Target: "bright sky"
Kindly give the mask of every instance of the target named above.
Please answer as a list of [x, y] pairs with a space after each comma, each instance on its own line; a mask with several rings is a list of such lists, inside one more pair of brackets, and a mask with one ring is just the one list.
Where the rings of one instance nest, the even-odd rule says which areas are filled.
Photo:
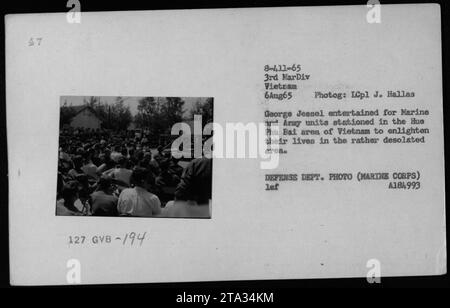
[[[62, 96], [61, 98], [60, 105], [62, 106], [67, 99], [68, 106], [76, 106], [84, 104], [84, 99], [87, 99], [92, 96]], [[184, 110], [185, 114], [194, 107], [195, 102], [199, 101], [203, 102], [207, 99], [204, 97], [181, 97], [185, 102], [184, 106]], [[135, 115], [137, 114], [137, 110], [138, 102], [142, 97], [126, 97], [122, 97], [125, 99], [124, 104], [129, 106], [132, 114]], [[116, 98], [115, 96], [101, 96], [100, 99], [102, 103], [113, 104]]]

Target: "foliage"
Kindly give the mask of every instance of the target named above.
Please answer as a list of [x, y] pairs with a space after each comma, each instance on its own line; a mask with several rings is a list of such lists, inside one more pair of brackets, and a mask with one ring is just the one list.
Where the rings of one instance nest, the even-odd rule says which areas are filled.
[[183, 121], [183, 107], [185, 102], [179, 97], [156, 98], [152, 97], [143, 97], [138, 103], [138, 112], [135, 117], [135, 121], [138, 127], [150, 130], [150, 135], [154, 136], [158, 136], [161, 134], [170, 134], [171, 127], [176, 123]]
[[75, 116], [76, 112], [74, 109], [67, 105], [67, 101], [65, 101], [63, 105], [60, 109], [60, 125], [61, 127], [65, 125], [70, 124], [70, 120]]
[[213, 122], [213, 98], [207, 98], [205, 102], [197, 101], [194, 106], [194, 107], [191, 111], [190, 115], [193, 120], [194, 116], [195, 115], [202, 115], [202, 121], [203, 125], [205, 125], [210, 122]]

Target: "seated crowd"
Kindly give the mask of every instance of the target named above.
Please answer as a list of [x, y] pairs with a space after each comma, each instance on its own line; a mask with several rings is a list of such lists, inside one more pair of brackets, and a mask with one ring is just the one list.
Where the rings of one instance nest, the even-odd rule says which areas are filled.
[[58, 164], [58, 175], [56, 215], [61, 216], [122, 216], [145, 217], [191, 217], [206, 218], [211, 217], [210, 203], [212, 184], [212, 159], [203, 157], [191, 160], [185, 168], [181, 167], [178, 160], [171, 156], [170, 151], [163, 151], [162, 145], [152, 149], [146, 137], [131, 135], [127, 132], [113, 133], [101, 130], [78, 130], [62, 130], [60, 137], [60, 144]]

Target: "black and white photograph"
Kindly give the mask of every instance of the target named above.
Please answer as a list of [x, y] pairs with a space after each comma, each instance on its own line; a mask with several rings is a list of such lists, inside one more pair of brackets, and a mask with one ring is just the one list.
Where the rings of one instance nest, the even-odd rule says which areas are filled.
[[[356, 1], [347, 3], [307, 1], [270, 4], [263, 1], [225, 3], [205, 2], [175, 4], [165, 3], [64, 0], [49, 8], [45, 1], [15, 4], [4, 16], [5, 103], [0, 109], [4, 114], [4, 153], [0, 160], [5, 190], [0, 216], [3, 239], [4, 284], [11, 288], [41, 287], [74, 288], [73, 298], [85, 299], [76, 290], [99, 286], [155, 288], [145, 293], [152, 305], [158, 296], [166, 304], [208, 306], [212, 304], [300, 302], [298, 288], [337, 287], [448, 286], [448, 211], [446, 200], [445, 146], [448, 88], [448, 2]], [[114, 300], [127, 297], [115, 291]], [[284, 294], [278, 290], [295, 287]]]
[[[201, 116], [203, 126], [213, 121], [213, 98], [169, 97], [111, 97], [89, 96], [62, 96], [60, 110], [59, 150], [56, 202], [56, 216], [156, 217], [179, 218], [211, 218], [212, 180], [212, 157], [195, 157], [193, 148], [172, 148], [173, 141], [180, 136], [171, 134], [171, 128], [178, 123], [187, 123], [194, 130], [194, 115]], [[173, 151], [183, 151], [177, 155]]]

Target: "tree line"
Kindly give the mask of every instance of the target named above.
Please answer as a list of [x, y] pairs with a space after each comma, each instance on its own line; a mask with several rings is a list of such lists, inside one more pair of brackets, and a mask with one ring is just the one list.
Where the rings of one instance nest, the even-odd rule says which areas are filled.
[[[195, 103], [190, 111], [186, 116], [184, 111], [185, 101], [179, 97], [143, 97], [138, 101], [137, 114], [133, 117], [131, 112], [129, 106], [125, 105], [126, 98], [120, 97], [116, 97], [112, 105], [101, 101], [100, 97], [92, 96], [84, 99], [83, 104], [92, 108], [98, 117], [102, 122], [102, 128], [116, 130], [126, 130], [133, 121], [137, 129], [147, 129], [151, 135], [170, 134], [171, 128], [175, 123], [192, 120], [195, 114], [200, 114], [204, 125], [209, 122], [213, 122], [213, 99], [209, 98], [203, 101], [199, 100]], [[76, 115], [76, 110], [65, 101], [60, 109], [60, 126], [68, 125], [73, 117]]]

